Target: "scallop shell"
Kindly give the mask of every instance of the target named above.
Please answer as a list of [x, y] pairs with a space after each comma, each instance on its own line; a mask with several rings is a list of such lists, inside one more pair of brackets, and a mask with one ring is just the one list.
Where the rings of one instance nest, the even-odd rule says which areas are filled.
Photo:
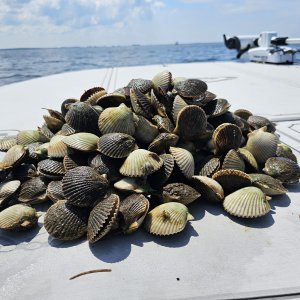
[[41, 142], [34, 142], [36, 143], [32, 143], [28, 145], [27, 144], [28, 155], [28, 159], [31, 160], [36, 161], [42, 158], [44, 158], [45, 157], [36, 152], [37, 148], [38, 150], [39, 148], [42, 144]]
[[177, 119], [179, 112], [185, 107], [189, 105], [184, 101], [184, 99], [178, 95], [176, 95], [175, 100], [174, 98], [172, 113], [173, 120], [176, 124], [177, 120]]
[[247, 120], [251, 115], [252, 117], [252, 113], [248, 110], [244, 109], [239, 109], [234, 111], [234, 115], [238, 116], [243, 119], [247, 121]]
[[251, 152], [245, 148], [240, 148], [237, 150], [240, 155], [249, 166], [256, 171], [258, 171], [258, 166], [257, 162], [255, 158]]
[[134, 135], [135, 139], [140, 142], [144, 144], [149, 145], [155, 138], [159, 133], [158, 128], [158, 127], [154, 125], [144, 117], [142, 116], [138, 116], [138, 120], [136, 128]]
[[97, 123], [99, 116], [97, 112], [92, 107], [92, 106], [86, 103], [82, 102], [77, 102], [73, 104], [72, 104], [69, 110], [66, 114], [65, 119], [66, 119], [66, 123], [70, 125], [71, 127], [77, 131], [82, 132], [96, 133], [96, 135], [99, 131], [98, 128]]
[[109, 134], [105, 134], [99, 138], [97, 145], [98, 149], [97, 150], [107, 156], [115, 158], [122, 158], [126, 157], [133, 151], [136, 146], [135, 139], [129, 135], [128, 134], [120, 133], [107, 133]]
[[300, 168], [295, 161], [282, 157], [272, 157], [267, 160], [265, 164], [265, 168], [263, 170], [265, 173], [281, 181], [282, 183], [287, 184], [294, 184], [299, 182], [300, 174]]
[[94, 87], [87, 89], [89, 90], [83, 91], [85, 92], [81, 95], [80, 100], [82, 102], [88, 101], [89, 99], [95, 95], [99, 94], [106, 93], [105, 89], [103, 87], [97, 86], [98, 87]]
[[167, 117], [166, 107], [159, 101], [155, 94], [153, 88], [151, 91], [150, 98], [150, 102], [152, 106], [156, 113], [162, 117]]
[[251, 185], [251, 179], [248, 174], [238, 170], [228, 169], [224, 170], [220, 170], [213, 175], [212, 178], [213, 179], [220, 183], [224, 190], [225, 194], [229, 194], [237, 190]]
[[107, 108], [101, 113], [99, 118], [98, 125], [100, 130], [102, 134], [117, 132], [126, 133], [126, 134], [133, 135], [135, 131], [135, 122], [137, 121], [131, 109], [124, 104], [119, 105], [121, 106]]
[[276, 156], [277, 145], [279, 141], [277, 136], [271, 133], [264, 131], [267, 129], [264, 127], [260, 129], [259, 129], [248, 134], [248, 140], [246, 145], [246, 149], [250, 151], [253, 155], [258, 163], [265, 163], [268, 158]]
[[220, 159], [219, 157], [208, 157], [204, 162], [204, 163], [199, 172], [199, 175], [202, 176], [206, 176], [211, 177], [215, 173], [221, 168], [221, 164]]
[[180, 203], [176, 202], [167, 202], [169, 203], [162, 204], [156, 207], [147, 214], [145, 221], [145, 227], [148, 232], [155, 235], [159, 235], [163, 236], [175, 234], [181, 232], [185, 227], [188, 220], [192, 220], [192, 216], [190, 215], [186, 206]]
[[213, 100], [206, 104], [203, 108], [203, 109], [205, 112], [210, 118], [222, 115], [223, 114], [228, 111], [231, 105], [230, 104], [227, 100], [222, 98], [218, 98], [218, 99]]
[[193, 202], [198, 199], [201, 195], [200, 193], [193, 188], [186, 184], [182, 183], [171, 183], [163, 187], [163, 191], [162, 194], [163, 198], [163, 202], [178, 202], [187, 205]]
[[90, 154], [89, 153], [85, 153], [79, 152], [81, 153], [77, 153], [66, 155], [63, 159], [63, 160], [64, 169], [67, 171], [79, 166], [84, 166], [88, 165], [88, 159]]
[[96, 103], [104, 109], [108, 108], [109, 107], [116, 107], [120, 105], [121, 103], [125, 103], [126, 101], [126, 96], [119, 93], [115, 93], [115, 92], [111, 94], [106, 94], [97, 99]]
[[67, 145], [62, 141], [66, 138], [66, 137], [62, 135], [57, 135], [50, 139], [48, 149], [48, 153], [49, 157], [60, 158], [58, 157], [63, 157], [69, 153]]
[[2, 206], [4, 204], [5, 200], [9, 198], [11, 196], [17, 191], [21, 184], [22, 183], [18, 180], [13, 180], [1, 183], [0, 184], [0, 206]]
[[205, 97], [205, 93], [207, 90], [207, 84], [203, 81], [199, 79], [185, 79], [187, 80], [177, 82], [175, 83], [174, 88], [181, 97], [188, 98], [199, 99], [197, 98], [204, 99]]
[[20, 190], [19, 197], [19, 201], [23, 203], [30, 204], [34, 204], [43, 202], [47, 200], [48, 200], [46, 193], [47, 186], [48, 182], [44, 179], [41, 177], [34, 177], [22, 183]]
[[177, 135], [169, 133], [161, 133], [154, 139], [150, 145], [149, 144], [148, 150], [156, 153], [159, 154], [166, 153], [164, 152], [168, 151], [170, 146], [175, 146], [177, 143], [179, 139], [179, 138]]
[[155, 115], [152, 119], [152, 120], [157, 126], [159, 130], [159, 131], [163, 132], [167, 132], [169, 133], [173, 132], [174, 128], [174, 126], [171, 120], [167, 117], [162, 117], [159, 115]]
[[48, 184], [46, 192], [48, 198], [49, 198], [54, 202], [56, 202], [60, 200], [65, 200], [65, 199], [62, 188], [62, 181], [52, 181]]
[[261, 190], [256, 187], [246, 187], [236, 191], [225, 197], [223, 204], [224, 209], [230, 214], [238, 217], [247, 218], [255, 218], [263, 216], [267, 214], [270, 210], [270, 206], [268, 202], [268, 198], [266, 196]]
[[44, 115], [43, 117], [46, 124], [50, 131], [54, 133], [60, 130], [62, 127], [64, 123], [62, 120], [58, 119], [55, 117], [47, 115]]
[[256, 174], [248, 174], [250, 177], [253, 185], [257, 187], [263, 191], [266, 195], [272, 196], [286, 194], [288, 191], [282, 184], [280, 181], [268, 175], [254, 173]]
[[68, 203], [64, 200], [58, 201], [50, 207], [45, 215], [44, 222], [44, 226], [46, 230], [51, 236], [60, 240], [74, 240], [79, 238], [84, 235], [87, 231], [88, 213], [86, 210]]
[[65, 123], [62, 127], [60, 131], [59, 132], [58, 131], [56, 135], [68, 136], [73, 134], [76, 133], [75, 129], [70, 126], [69, 124]]
[[296, 162], [297, 164], [297, 158], [290, 147], [284, 144], [279, 144], [277, 145], [276, 156], [280, 157], [284, 157], [292, 160]]
[[23, 130], [25, 131], [20, 131], [17, 135], [16, 139], [18, 145], [26, 145], [37, 142], [45, 142], [45, 138], [43, 138], [43, 135], [37, 130]]
[[153, 86], [153, 84], [151, 80], [148, 80], [139, 78], [137, 79], [133, 79], [128, 83], [127, 87], [130, 88], [134, 88], [138, 90], [143, 93], [146, 93], [150, 91]]
[[45, 139], [45, 143], [46, 142], [51, 139], [54, 135], [54, 134], [48, 127], [46, 123], [45, 123], [40, 127], [38, 127], [38, 131], [39, 131], [43, 139]]
[[24, 145], [14, 145], [16, 146], [11, 147], [6, 153], [1, 162], [2, 168], [5, 168], [14, 167], [19, 164], [25, 159], [27, 152]]
[[170, 88], [172, 80], [172, 76], [171, 72], [165, 70], [156, 74], [152, 79], [154, 90], [162, 94], [166, 94], [167, 92]]
[[6, 136], [0, 139], [0, 151], [4, 151], [4, 152], [9, 150], [9, 149], [17, 144], [16, 136]]
[[92, 206], [96, 201], [105, 195], [108, 187], [108, 181], [104, 177], [100, 175], [90, 167], [84, 166], [80, 166], [73, 169], [69, 170], [63, 178], [62, 183], [63, 192], [65, 197], [69, 203], [75, 205], [84, 207], [88, 206]]
[[20, 204], [16, 204], [7, 208], [1, 212], [0, 213], [0, 229], [17, 230], [24, 230], [28, 229], [32, 227], [37, 223], [39, 216], [34, 208]]
[[54, 180], [57, 179], [61, 179], [65, 173], [65, 170], [62, 162], [60, 161], [55, 160], [51, 159], [46, 159], [41, 161], [40, 161], [37, 166], [38, 166], [38, 172], [44, 176]]
[[220, 125], [215, 129], [215, 130], [212, 137], [212, 140], [216, 149], [216, 154], [219, 154], [226, 153], [231, 149], [238, 149], [240, 146], [242, 142], [242, 135], [241, 131], [238, 126], [229, 123], [225, 123]]
[[120, 205], [120, 198], [115, 194], [113, 194], [98, 203], [93, 209], [90, 214], [88, 221], [88, 228], [87, 237], [90, 243], [94, 243], [102, 238], [110, 231], [114, 224], [116, 220]]
[[94, 134], [85, 132], [79, 132], [64, 138], [63, 141], [68, 147], [81, 151], [86, 152], [91, 152], [96, 150], [97, 148], [97, 144], [99, 140], [99, 137]]
[[138, 195], [134, 194], [127, 197], [121, 202], [120, 207], [119, 213], [121, 220], [121, 226], [123, 230], [124, 233], [128, 234], [132, 233], [138, 229], [147, 215], [149, 208], [149, 202], [147, 198], [143, 195]]
[[224, 191], [221, 185], [215, 180], [211, 178], [204, 176], [193, 176], [192, 179], [193, 184], [196, 190], [200, 192], [201, 194], [201, 199], [206, 199], [212, 202], [221, 202], [224, 198]]
[[64, 100], [61, 105], [61, 111], [63, 116], [65, 116], [69, 109], [71, 105], [71, 104], [75, 103], [79, 101], [78, 99], [70, 98], [65, 100]]
[[194, 175], [194, 167], [195, 169], [194, 159], [192, 155], [189, 151], [182, 148], [176, 147], [170, 147], [170, 152], [179, 168], [185, 177], [189, 179]]
[[170, 177], [174, 168], [174, 159], [172, 155], [170, 154], [163, 154], [159, 156], [163, 159], [163, 166], [157, 171], [153, 173], [148, 176], [148, 181], [153, 188], [158, 189], [164, 185]]
[[230, 150], [229, 150], [225, 157], [222, 165], [222, 169], [232, 169], [239, 170], [243, 172], [245, 171], [245, 164], [243, 160], [237, 151], [233, 149], [232, 149]]
[[207, 121], [205, 112], [199, 107], [195, 105], [188, 105], [181, 110], [178, 114], [176, 123], [176, 127], [173, 133], [177, 134], [181, 138], [185, 140], [193, 140], [198, 138], [206, 131]]
[[163, 166], [163, 160], [155, 153], [142, 149], [137, 149], [130, 153], [123, 164], [120, 169], [120, 173], [125, 176], [132, 177], [136, 177], [147, 176], [153, 173]]
[[264, 117], [255, 115], [252, 115], [248, 117], [247, 122], [252, 128], [257, 129], [264, 127], [266, 127], [266, 130], [271, 133], [273, 133], [276, 131], [275, 124], [273, 123], [268, 119]]
[[149, 97], [144, 94], [137, 89], [133, 88], [131, 88], [130, 91], [130, 96], [131, 104], [132, 108], [136, 114], [141, 115], [147, 118], [152, 118], [154, 115], [154, 111]]
[[144, 178], [134, 177], [125, 177], [120, 180], [114, 183], [114, 186], [117, 190], [128, 193], [132, 193], [143, 194], [141, 193], [148, 194], [154, 191], [153, 190], [147, 181], [144, 180]]

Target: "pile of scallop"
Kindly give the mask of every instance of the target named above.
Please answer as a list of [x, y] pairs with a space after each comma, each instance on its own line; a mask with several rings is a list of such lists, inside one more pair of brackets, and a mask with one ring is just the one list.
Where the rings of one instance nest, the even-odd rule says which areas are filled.
[[0, 151], [7, 151], [0, 163], [0, 229], [21, 230], [33, 227], [37, 222], [39, 215], [34, 206], [39, 203], [51, 200], [52, 204], [44, 215], [44, 226], [48, 233], [55, 238], [63, 240], [74, 240], [86, 234], [89, 242], [94, 243], [111, 232], [129, 234], [143, 226], [150, 234], [165, 236], [181, 232], [192, 217], [187, 207], [192, 202], [210, 201], [222, 206], [228, 214], [242, 218], [261, 218], [270, 211], [269, 202], [273, 196], [287, 193], [286, 185], [299, 183], [300, 170], [295, 156], [290, 148], [280, 142], [273, 123], [261, 116], [257, 116], [244, 109], [229, 112], [230, 105], [226, 99], [219, 98], [207, 90], [207, 84], [199, 79], [173, 78], [171, 72], [163, 71], [154, 76], [152, 80], [132, 79], [127, 86], [110, 93], [101, 87], [94, 87], [84, 92], [79, 99], [66, 99], [61, 106], [61, 111], [46, 108], [47, 114], [43, 116], [45, 123], [35, 130], [20, 131], [16, 136], [6, 136], [0, 140]]

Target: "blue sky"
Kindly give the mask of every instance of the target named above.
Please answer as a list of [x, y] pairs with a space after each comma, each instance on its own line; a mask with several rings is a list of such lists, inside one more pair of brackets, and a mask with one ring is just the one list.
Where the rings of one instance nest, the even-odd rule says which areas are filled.
[[300, 0], [232, 0], [226, 1], [214, 0], [79, 0], [0, 0], [0, 48], [25, 47], [93, 46], [143, 44], [152, 44], [173, 43], [177, 41], [181, 43], [208, 42], [222, 41], [222, 33], [233, 35], [244, 34], [255, 34], [265, 30], [277, 31], [280, 36], [300, 37]]

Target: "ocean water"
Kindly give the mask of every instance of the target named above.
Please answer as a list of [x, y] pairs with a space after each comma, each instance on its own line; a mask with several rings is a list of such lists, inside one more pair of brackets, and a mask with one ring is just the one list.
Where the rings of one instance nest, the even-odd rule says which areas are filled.
[[[12, 83], [48, 75], [80, 70], [121, 66], [131, 66], [155, 64], [188, 63], [197, 62], [232, 61], [236, 60], [236, 51], [227, 49], [223, 43], [197, 43], [199, 44], [157, 45], [144, 45], [97, 47], [82, 47], [48, 48], [0, 49], [0, 86]], [[246, 57], [239, 60], [242, 61], [247, 61]], [[296, 62], [300, 63], [299, 55]]]

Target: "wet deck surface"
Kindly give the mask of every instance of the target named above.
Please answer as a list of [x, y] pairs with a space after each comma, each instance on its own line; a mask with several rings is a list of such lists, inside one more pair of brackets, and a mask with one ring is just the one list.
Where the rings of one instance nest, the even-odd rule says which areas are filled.
[[[154, 237], [141, 230], [130, 236], [112, 236], [90, 246], [86, 239], [70, 242], [62, 242], [49, 237], [42, 225], [43, 217], [39, 220], [39, 226], [31, 231], [13, 234], [0, 231], [0, 299], [18, 299], [22, 298], [39, 299], [186, 299], [230, 299], [283, 294], [300, 293], [300, 185], [289, 187], [289, 194], [275, 197], [271, 202], [272, 211], [264, 217], [256, 220], [242, 220], [227, 215], [220, 206], [202, 202], [192, 204], [189, 209], [195, 218], [180, 235], [164, 238]], [[226, 99], [232, 104], [231, 110], [246, 108], [254, 113], [284, 120], [278, 123], [278, 129], [284, 141], [292, 145], [299, 159], [300, 146], [299, 142], [300, 106], [299, 102], [300, 82], [300, 68], [289, 66], [280, 67], [271, 65], [224, 63], [201, 63], [180, 65], [121, 68], [85, 71], [56, 75], [2, 87], [0, 89], [0, 98], [3, 103], [0, 124], [3, 134], [10, 129], [31, 129], [42, 123], [42, 106], [58, 109], [64, 99], [73, 97], [77, 98], [82, 94], [83, 90], [100, 84], [112, 91], [117, 88], [127, 84], [131, 78], [144, 78], [151, 79], [159, 70], [168, 69], [176, 76], [200, 77], [208, 83], [209, 90]], [[100, 268], [109, 268], [113, 272], [91, 274], [69, 281], [70, 277], [81, 272]], [[48, 205], [43, 205], [38, 208], [45, 212]]]

